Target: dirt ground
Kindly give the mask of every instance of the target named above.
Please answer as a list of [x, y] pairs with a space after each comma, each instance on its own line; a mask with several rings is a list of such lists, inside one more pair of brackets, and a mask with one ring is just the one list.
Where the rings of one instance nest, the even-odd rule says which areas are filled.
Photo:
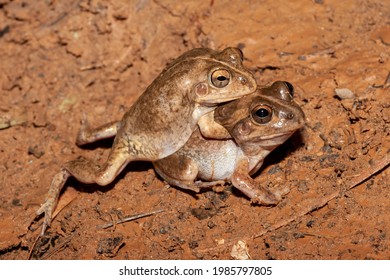
[[[257, 259], [390, 259], [390, 187], [389, 183], [390, 117], [390, 4], [384, 0], [218, 1], [168, 1], [82, 0], [56, 1], [0, 0], [0, 259], [227, 259], [240, 258], [231, 253], [241, 243], [242, 256]], [[45, 237], [37, 239], [42, 219], [34, 220], [36, 211], [44, 200], [52, 178], [64, 162], [82, 155], [103, 162], [108, 156], [111, 140], [80, 148], [74, 144], [84, 114], [93, 127], [119, 119], [164, 67], [168, 63], [185, 51], [197, 47], [224, 48], [228, 46], [241, 47], [246, 59], [245, 64], [254, 74], [260, 86], [285, 79], [297, 87], [296, 100], [302, 107], [307, 117], [305, 128], [269, 156], [264, 167], [256, 176], [257, 183], [274, 190], [286, 186], [291, 189], [279, 205], [273, 207], [255, 206], [244, 196], [227, 184], [220, 192], [206, 191], [196, 194], [167, 186], [155, 173], [150, 163], [133, 162], [110, 186], [84, 185], [72, 179], [68, 181], [60, 200], [58, 213]], [[163, 212], [105, 229], [96, 228], [120, 217], [155, 211]]]

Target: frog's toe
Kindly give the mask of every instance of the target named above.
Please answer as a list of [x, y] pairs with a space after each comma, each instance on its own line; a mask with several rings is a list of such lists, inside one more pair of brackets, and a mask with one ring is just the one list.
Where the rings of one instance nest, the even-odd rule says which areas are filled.
[[280, 197], [280, 200], [283, 196], [287, 195], [290, 191], [291, 190], [290, 187], [286, 186], [283, 187], [275, 191], [275, 195], [278, 197]]
[[43, 213], [45, 212], [45, 205], [47, 203], [42, 204], [40, 208], [36, 211], [36, 215], [39, 216]]
[[89, 143], [88, 138], [88, 137], [90, 133], [90, 128], [89, 123], [86, 118], [83, 118], [81, 121], [81, 125], [78, 133], [76, 139], [76, 145], [80, 146], [85, 144]]
[[280, 202], [281, 198], [280, 195], [269, 192], [266, 193], [262, 195], [258, 195], [250, 199], [252, 204], [265, 205], [276, 205]]
[[40, 235], [43, 236], [45, 233], [46, 229], [50, 226], [52, 218], [52, 205], [49, 203], [45, 202], [36, 212], [36, 215], [39, 216], [42, 214], [44, 214], [44, 219]]
[[82, 119], [81, 117], [80, 123], [83, 128], [83, 126], [85, 127], [89, 127], [89, 124], [86, 113], [84, 111], [82, 114]]

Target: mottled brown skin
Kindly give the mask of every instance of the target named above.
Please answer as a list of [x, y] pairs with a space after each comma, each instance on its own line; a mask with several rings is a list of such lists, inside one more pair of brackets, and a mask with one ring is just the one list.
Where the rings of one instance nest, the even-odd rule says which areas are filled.
[[[273, 193], [257, 184], [250, 176], [260, 168], [264, 159], [271, 151], [284, 142], [297, 130], [304, 125], [304, 115], [302, 110], [293, 100], [293, 87], [287, 82], [276, 82], [269, 87], [260, 89], [252, 94], [218, 107], [214, 112], [214, 119], [220, 126], [213, 125], [209, 119], [206, 123], [211, 124], [212, 128], [205, 128], [205, 131], [212, 132], [219, 136], [224, 136], [224, 130], [228, 132], [234, 139], [217, 140], [204, 137], [199, 130], [195, 131], [191, 137], [181, 149], [172, 155], [153, 163], [156, 170], [169, 184], [198, 192], [200, 188], [208, 187], [229, 182], [251, 199], [253, 203], [268, 205], [277, 204], [281, 198], [281, 193]], [[203, 181], [194, 181], [199, 178]]]
[[45, 214], [43, 226], [41, 234], [44, 234], [46, 228], [50, 225], [52, 213], [56, 206], [60, 192], [69, 176], [73, 176], [79, 181], [85, 183], [96, 183], [100, 185], [106, 185], [112, 182], [129, 162], [138, 160], [153, 161], [166, 157], [180, 149], [186, 142], [196, 128], [199, 117], [213, 110], [220, 103], [233, 100], [255, 91], [256, 83], [251, 73], [242, 66], [243, 53], [237, 48], [228, 48], [220, 52], [204, 48], [202, 49], [194, 49], [185, 53], [170, 64], [150, 85], [124, 116], [121, 121], [108, 124], [95, 130], [89, 129], [87, 123], [83, 123], [82, 129], [77, 138], [77, 145], [85, 144], [104, 138], [116, 136], [107, 161], [101, 165], [93, 161], [82, 157], [64, 164], [59, 173], [54, 176], [45, 202], [37, 212], [37, 215]]

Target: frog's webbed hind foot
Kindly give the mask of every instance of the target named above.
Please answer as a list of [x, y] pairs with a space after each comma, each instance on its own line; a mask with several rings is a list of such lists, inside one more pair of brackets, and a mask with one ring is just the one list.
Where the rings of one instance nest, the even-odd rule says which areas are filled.
[[82, 157], [65, 163], [61, 169], [53, 178], [48, 192], [45, 201], [41, 206], [36, 213], [38, 216], [44, 213], [44, 219], [41, 234], [42, 236], [50, 225], [52, 220], [53, 213], [56, 208], [60, 193], [64, 186], [67, 180], [70, 176], [74, 176], [78, 181], [85, 183], [95, 183], [99, 177], [97, 175], [100, 170], [100, 166], [94, 162]]
[[41, 206], [36, 212], [36, 215], [39, 216], [44, 213], [44, 219], [41, 232], [40, 234], [43, 235], [48, 227], [50, 226], [52, 220], [52, 216], [57, 204], [60, 192], [64, 185], [66, 181], [71, 175], [66, 169], [62, 168], [60, 172], [55, 175], [51, 183], [51, 185], [45, 201]]

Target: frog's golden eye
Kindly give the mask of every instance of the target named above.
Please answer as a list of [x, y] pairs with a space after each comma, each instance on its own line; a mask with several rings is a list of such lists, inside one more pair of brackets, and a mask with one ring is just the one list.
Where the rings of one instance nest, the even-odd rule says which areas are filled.
[[263, 124], [267, 123], [271, 120], [273, 112], [272, 108], [270, 106], [264, 105], [259, 105], [252, 109], [251, 115], [254, 121], [259, 124]]
[[219, 70], [215, 70], [211, 75], [211, 81], [214, 86], [220, 88], [224, 87], [228, 85], [230, 81], [230, 74], [227, 70], [223, 69], [217, 69]]

